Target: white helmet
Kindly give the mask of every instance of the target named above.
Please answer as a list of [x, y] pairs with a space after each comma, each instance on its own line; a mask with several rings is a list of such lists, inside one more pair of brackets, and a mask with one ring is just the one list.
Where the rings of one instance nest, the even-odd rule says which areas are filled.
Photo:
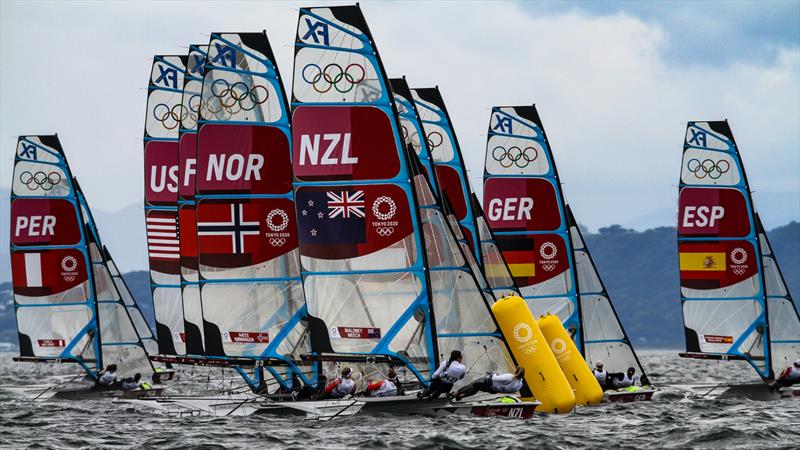
[[795, 367], [800, 368], [800, 359], [798, 359], [794, 361], [794, 365]]

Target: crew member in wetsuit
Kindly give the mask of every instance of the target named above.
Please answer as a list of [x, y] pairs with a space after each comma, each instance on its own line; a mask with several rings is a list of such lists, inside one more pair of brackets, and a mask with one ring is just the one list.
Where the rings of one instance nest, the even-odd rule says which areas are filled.
[[494, 373], [487, 377], [478, 380], [468, 385], [461, 388], [454, 396], [455, 400], [459, 400], [474, 395], [478, 392], [497, 393], [513, 393], [517, 392], [523, 387], [524, 383], [525, 369], [518, 366], [513, 374], [509, 373], [499, 374]]
[[593, 374], [603, 390], [608, 389], [608, 376], [609, 376], [608, 372], [604, 369], [604, 365], [602, 361], [597, 361], [595, 364], [595, 368], [592, 370]]
[[371, 397], [389, 397], [397, 395], [397, 385], [392, 380], [396, 380], [397, 375], [393, 369], [390, 369], [386, 379], [375, 381], [377, 382], [369, 382], [366, 388], [365, 394]]
[[122, 381], [121, 386], [122, 391], [131, 391], [140, 388], [141, 373], [136, 373], [133, 378], [129, 377]]
[[427, 398], [432, 399], [438, 398], [442, 394], [448, 394], [452, 389], [454, 384], [458, 381], [463, 378], [466, 372], [466, 367], [462, 364], [463, 358], [461, 352], [457, 350], [452, 350], [449, 360], [443, 361], [434, 373], [428, 387], [422, 392], [418, 394], [418, 398], [423, 399]]
[[630, 366], [625, 374], [617, 374], [611, 375], [613, 387], [616, 388], [622, 388], [629, 387], [634, 385], [638, 382], [640, 382], [640, 377], [635, 375], [636, 369]]
[[111, 364], [103, 371], [98, 375], [100, 375], [96, 384], [96, 387], [100, 389], [112, 389], [116, 388], [117, 380], [117, 368], [116, 364]]
[[327, 398], [339, 399], [354, 393], [355, 389], [355, 383], [351, 378], [353, 370], [348, 367], [344, 367], [341, 372], [341, 376], [329, 383], [319, 397], [320, 399]]
[[785, 368], [777, 379], [768, 384], [772, 390], [784, 387], [789, 387], [794, 385], [800, 383], [800, 358], [794, 362], [793, 365]]

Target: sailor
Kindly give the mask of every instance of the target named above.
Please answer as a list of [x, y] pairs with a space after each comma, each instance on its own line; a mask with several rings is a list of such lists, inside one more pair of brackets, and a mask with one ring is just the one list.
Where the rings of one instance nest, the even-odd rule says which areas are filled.
[[99, 374], [99, 378], [97, 382], [97, 386], [102, 389], [112, 389], [117, 380], [117, 368], [116, 364], [111, 364], [103, 371]]
[[453, 350], [448, 360], [442, 362], [433, 375], [429, 386], [422, 392], [418, 394], [418, 398], [423, 399], [425, 398], [432, 399], [438, 398], [442, 393], [446, 394], [450, 392], [456, 382], [463, 378], [466, 372], [466, 367], [462, 364], [463, 358], [461, 352], [457, 350]]
[[481, 379], [461, 388], [454, 396], [455, 400], [460, 400], [466, 397], [472, 396], [478, 392], [497, 393], [513, 393], [517, 392], [522, 388], [524, 383], [525, 369], [518, 366], [513, 374], [509, 373], [499, 374], [493, 373], [489, 376]]
[[783, 387], [789, 387], [794, 385], [800, 383], [800, 359], [797, 359], [792, 366], [786, 367], [778, 378], [769, 384], [770, 389], [777, 389]]
[[327, 385], [319, 398], [330, 398], [339, 399], [354, 393], [355, 389], [355, 383], [351, 378], [353, 370], [348, 367], [344, 367], [341, 372], [341, 376], [337, 378]]
[[124, 391], [130, 391], [135, 390], [140, 388], [141, 373], [136, 373], [133, 378], [129, 377], [123, 380], [121, 384], [121, 389]]
[[594, 375], [601, 387], [605, 390], [607, 386], [608, 372], [604, 368], [603, 362], [598, 360], [595, 364], [595, 368], [592, 371]]
[[614, 388], [623, 388], [632, 386], [639, 382], [639, 376], [635, 376], [636, 369], [630, 366], [625, 374], [616, 374], [612, 376], [612, 382]]
[[375, 381], [377, 382], [369, 382], [372, 380], [368, 380], [368, 384], [366, 388], [366, 395], [373, 397], [389, 397], [397, 395], [397, 385], [391, 380], [396, 380], [397, 376], [394, 370], [390, 368], [386, 379]]
[[387, 380], [391, 382], [395, 385], [396, 389], [396, 395], [401, 396], [405, 394], [405, 391], [402, 383], [400, 380], [398, 375], [394, 369], [390, 369], [388, 373]]

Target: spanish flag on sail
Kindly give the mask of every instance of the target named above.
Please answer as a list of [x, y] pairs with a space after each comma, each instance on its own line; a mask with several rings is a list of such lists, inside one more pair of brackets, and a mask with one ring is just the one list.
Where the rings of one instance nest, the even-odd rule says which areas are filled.
[[680, 275], [682, 279], [722, 279], [726, 277], [727, 263], [727, 254], [726, 247], [721, 244], [705, 244], [683, 243], [679, 249], [679, 261]]

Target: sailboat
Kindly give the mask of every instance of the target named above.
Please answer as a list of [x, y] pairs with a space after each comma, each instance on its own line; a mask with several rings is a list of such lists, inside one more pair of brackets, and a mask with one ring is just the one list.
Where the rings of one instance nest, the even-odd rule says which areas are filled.
[[684, 143], [679, 192], [678, 243], [681, 297], [687, 351], [680, 356], [709, 360], [746, 360], [763, 382], [737, 384], [725, 383], [690, 387], [693, 392], [703, 397], [746, 397], [762, 400], [790, 397], [800, 398], [800, 386], [771, 390], [764, 383], [774, 380], [783, 368], [791, 366], [800, 356], [800, 319], [760, 218], [756, 213], [744, 167], [728, 121], [688, 122]]
[[628, 338], [593, 262], [571, 210], [564, 198], [550, 144], [535, 106], [500, 106], [492, 108], [488, 132], [484, 178], [484, 212], [490, 229], [494, 231], [495, 239], [521, 295], [525, 299], [534, 315], [555, 314], [559, 316], [589, 365], [602, 360], [608, 373], [623, 373], [631, 366], [642, 379], [642, 387], [605, 392], [605, 398], [610, 401], [650, 400], [655, 390], [648, 387], [649, 381]]
[[[21, 355], [15, 361], [65, 363], [76, 363], [86, 374], [54, 385], [24, 387], [24, 393], [38, 399], [55, 397], [75, 399], [121, 395], [120, 391], [94, 391], [94, 382], [105, 365], [116, 364], [121, 376], [132, 376], [138, 372], [147, 380], [156, 371], [149, 359], [145, 342], [152, 343], [152, 334], [112, 260], [110, 253], [102, 244], [84, 194], [72, 174], [58, 137], [53, 134], [19, 137], [15, 158], [11, 202], [11, 247], [14, 296]], [[160, 388], [150, 391], [131, 391], [131, 396], [160, 394]]]

